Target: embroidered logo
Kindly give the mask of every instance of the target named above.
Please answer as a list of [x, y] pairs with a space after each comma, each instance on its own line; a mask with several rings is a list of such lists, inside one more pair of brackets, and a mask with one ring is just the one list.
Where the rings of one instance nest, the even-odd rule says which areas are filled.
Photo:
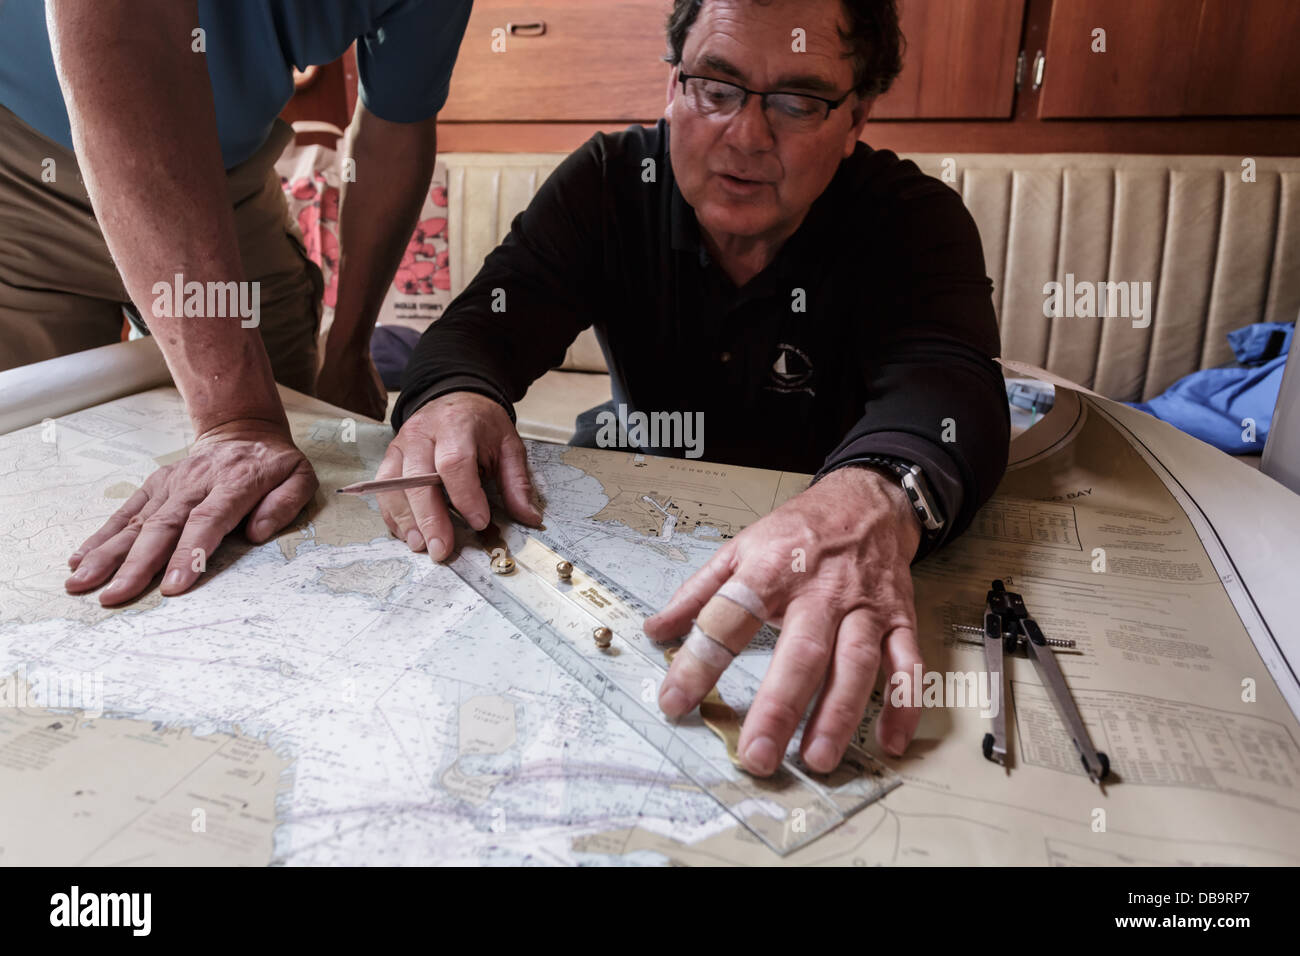
[[813, 396], [816, 392], [810, 385], [814, 372], [812, 362], [806, 353], [792, 345], [782, 343], [777, 346], [777, 356], [772, 365], [768, 383], [765, 388], [783, 393], [804, 392]]

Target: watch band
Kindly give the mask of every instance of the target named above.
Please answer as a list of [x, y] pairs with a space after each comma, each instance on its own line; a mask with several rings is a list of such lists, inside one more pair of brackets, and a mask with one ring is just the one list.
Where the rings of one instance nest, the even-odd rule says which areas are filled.
[[883, 455], [863, 455], [842, 463], [841, 467], [849, 465], [863, 465], [886, 468], [897, 477], [927, 537], [934, 537], [941, 533], [946, 523], [946, 518], [927, 482], [920, 466], [895, 456]]

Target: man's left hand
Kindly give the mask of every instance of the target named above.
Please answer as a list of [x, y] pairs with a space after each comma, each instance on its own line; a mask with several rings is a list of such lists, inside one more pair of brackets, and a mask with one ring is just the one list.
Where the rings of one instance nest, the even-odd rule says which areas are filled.
[[[867, 708], [882, 659], [888, 673], [907, 672], [920, 663], [910, 567], [920, 539], [920, 525], [900, 485], [890, 476], [869, 468], [848, 466], [835, 471], [735, 537], [680, 588], [666, 607], [646, 621], [646, 633], [657, 642], [683, 637], [708, 604], [732, 603], [716, 592], [728, 582], [759, 604], [765, 620], [782, 625], [773, 660], [744, 722], [739, 744], [740, 757], [749, 771], [762, 777], [774, 772], [815, 695], [818, 700], [803, 734], [800, 750], [805, 763], [818, 772], [831, 772], [839, 763]], [[709, 635], [723, 653], [692, 654], [689, 641], [676, 656], [659, 692], [660, 708], [672, 718], [696, 708], [724, 671], [728, 654], [739, 654], [758, 626]], [[877, 738], [886, 752], [901, 755], [914, 734], [921, 715], [917, 708], [886, 706], [877, 723]]]

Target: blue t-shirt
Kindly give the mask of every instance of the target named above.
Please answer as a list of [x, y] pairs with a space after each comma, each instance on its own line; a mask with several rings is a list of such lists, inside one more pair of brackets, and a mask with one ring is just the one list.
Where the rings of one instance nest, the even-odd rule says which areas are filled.
[[[266, 140], [275, 119], [293, 95], [292, 69], [333, 62], [356, 40], [360, 98], [369, 111], [392, 122], [413, 122], [435, 116], [447, 98], [450, 78], [473, 0], [198, 0], [199, 24], [205, 32], [206, 60], [214, 96], [219, 137], [226, 169], [247, 160]], [[0, 104], [45, 136], [73, 149], [70, 124], [53, 62], [42, 0], [0, 0]]]

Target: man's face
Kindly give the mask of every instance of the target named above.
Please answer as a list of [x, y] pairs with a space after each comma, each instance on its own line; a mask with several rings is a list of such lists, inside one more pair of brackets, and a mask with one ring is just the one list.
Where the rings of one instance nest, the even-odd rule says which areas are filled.
[[[844, 25], [841, 0], [774, 0], [766, 5], [747, 0], [708, 0], [687, 34], [680, 66], [671, 72], [666, 117], [672, 129], [671, 162], [678, 186], [705, 231], [719, 243], [728, 239], [783, 239], [793, 233], [832, 178], [842, 158], [852, 154], [870, 105], [852, 95], [823, 121], [796, 131], [774, 129], [755, 95], [731, 118], [703, 115], [684, 93], [678, 74], [701, 75], [760, 91], [806, 93], [836, 101], [853, 87], [852, 59], [838, 29]], [[805, 52], [797, 52], [796, 30], [803, 30]]]

